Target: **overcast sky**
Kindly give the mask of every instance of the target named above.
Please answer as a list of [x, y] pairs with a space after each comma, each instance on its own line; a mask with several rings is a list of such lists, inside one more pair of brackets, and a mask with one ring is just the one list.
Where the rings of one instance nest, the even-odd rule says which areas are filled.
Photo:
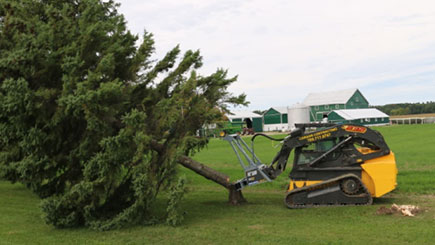
[[120, 12], [124, 14], [131, 32], [141, 35], [144, 29], [154, 34], [156, 44], [156, 57], [163, 57], [165, 53], [179, 43], [183, 51], [190, 49], [199, 49], [203, 56], [204, 66], [200, 71], [204, 76], [220, 68], [227, 68], [231, 75], [238, 75], [238, 81], [229, 88], [234, 94], [246, 93], [250, 102], [249, 110], [266, 109], [272, 106], [288, 106], [302, 101], [308, 93], [353, 88], [359, 88], [372, 105], [386, 104], [390, 103], [435, 101], [435, 0], [409, 0], [405, 1], [395, 0], [370, 1], [332, 0], [315, 1], [269, 0], [236, 1], [230, 0], [118, 0], [121, 4]]

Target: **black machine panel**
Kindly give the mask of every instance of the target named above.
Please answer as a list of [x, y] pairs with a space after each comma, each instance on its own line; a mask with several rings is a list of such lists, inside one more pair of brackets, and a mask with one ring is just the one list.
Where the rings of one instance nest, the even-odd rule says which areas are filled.
[[364, 126], [345, 124], [340, 125], [332, 124], [327, 124], [328, 127], [309, 132], [305, 132], [310, 125], [313, 127], [324, 126], [324, 124], [303, 124], [303, 127], [297, 129], [291, 132], [289, 136], [284, 139], [283, 146], [266, 170], [272, 179], [276, 178], [285, 168], [291, 151], [295, 148], [295, 157], [293, 163], [293, 167], [290, 176], [292, 179], [323, 180], [338, 176], [343, 173], [351, 173], [361, 177], [361, 165], [364, 161], [386, 155], [391, 153], [381, 134], [376, 131]]

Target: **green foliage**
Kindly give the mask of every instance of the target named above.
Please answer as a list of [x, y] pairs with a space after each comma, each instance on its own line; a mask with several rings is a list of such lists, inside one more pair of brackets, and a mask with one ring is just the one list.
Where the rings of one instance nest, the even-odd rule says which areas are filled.
[[166, 223], [170, 225], [175, 226], [179, 225], [183, 220], [184, 219], [184, 215], [180, 209], [180, 204], [186, 191], [185, 184], [186, 180], [185, 177], [180, 177], [177, 183], [177, 184], [171, 187], [167, 209], [167, 216]]
[[[0, 177], [13, 182], [21, 182], [45, 200], [40, 203], [47, 223], [60, 227], [88, 226], [96, 229], [105, 230], [135, 224], [149, 224], [156, 220], [152, 207], [159, 193], [173, 184], [176, 173], [176, 159], [181, 154], [193, 154], [207, 144], [207, 140], [195, 137], [196, 131], [204, 125], [219, 120], [229, 104], [246, 104], [245, 95], [233, 96], [227, 92], [227, 87], [237, 79], [228, 77], [226, 70], [219, 70], [208, 76], [202, 76], [197, 73], [202, 64], [202, 58], [198, 51], [187, 51], [181, 58], [179, 46], [168, 52], [162, 60], [152, 62], [151, 57], [154, 51], [154, 42], [150, 33], [145, 32], [140, 47], [134, 45], [139, 38], [128, 31], [123, 16], [116, 11], [117, 5], [112, 1], [86, 0], [64, 1], [2, 0], [0, 7]], [[172, 206], [176, 207], [180, 198], [174, 196]], [[177, 216], [174, 209], [170, 208], [168, 215]]]
[[416, 114], [431, 113], [435, 113], [435, 102], [431, 101], [427, 101], [429, 102], [421, 103], [407, 103], [393, 104], [389, 104], [381, 106], [373, 106], [376, 108], [390, 115], [399, 115]]

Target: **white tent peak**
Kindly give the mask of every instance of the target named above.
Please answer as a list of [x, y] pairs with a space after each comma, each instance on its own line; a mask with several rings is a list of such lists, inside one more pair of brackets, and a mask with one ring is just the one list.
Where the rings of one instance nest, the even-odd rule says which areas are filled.
[[288, 107], [286, 106], [281, 106], [277, 107], [272, 107], [268, 110], [273, 109], [278, 112], [282, 114], [287, 114], [288, 110]]
[[262, 116], [258, 114], [254, 113], [250, 111], [231, 111], [231, 114], [229, 114], [225, 115], [231, 120], [237, 118], [251, 118], [249, 119], [256, 118], [261, 118]]

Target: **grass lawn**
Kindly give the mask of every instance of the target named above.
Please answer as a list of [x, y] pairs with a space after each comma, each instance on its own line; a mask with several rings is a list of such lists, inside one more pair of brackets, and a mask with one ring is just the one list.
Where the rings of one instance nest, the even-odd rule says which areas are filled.
[[[274, 182], [246, 188], [243, 194], [250, 203], [240, 206], [228, 206], [226, 190], [180, 166], [180, 173], [187, 176], [189, 190], [183, 203], [183, 208], [186, 212], [184, 223], [178, 227], [159, 225], [144, 227], [135, 227], [106, 232], [98, 232], [85, 229], [57, 229], [45, 224], [41, 217], [38, 198], [20, 184], [11, 184], [4, 181], [0, 181], [0, 244], [182, 244], [333, 244], [435, 244], [435, 124], [431, 125], [409, 125], [378, 127], [396, 156], [399, 171], [398, 180], [398, 187], [394, 192], [375, 200], [372, 206], [314, 208], [310, 209], [294, 210], [287, 209], [283, 203], [285, 188], [288, 181], [289, 168]], [[212, 140], [207, 149], [196, 155], [195, 159], [229, 175], [233, 181], [244, 176], [243, 172], [228, 143], [220, 140]], [[377, 215], [376, 210], [382, 206], [389, 206], [393, 203], [418, 205], [426, 210], [415, 217], [405, 217], [394, 215]], [[268, 163], [281, 146], [260, 137], [255, 144], [256, 153], [263, 162]]]

